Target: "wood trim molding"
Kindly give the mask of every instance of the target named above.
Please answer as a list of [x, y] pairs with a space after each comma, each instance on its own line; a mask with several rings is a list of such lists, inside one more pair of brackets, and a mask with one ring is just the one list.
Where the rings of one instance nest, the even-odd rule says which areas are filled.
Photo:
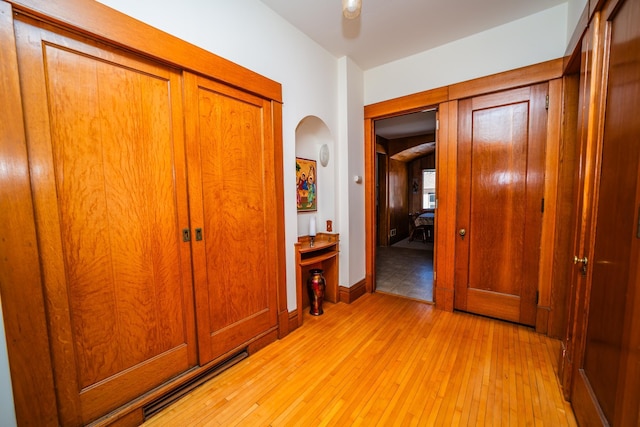
[[[438, 131], [438, 139], [440, 146], [436, 153], [436, 170], [441, 171], [437, 175], [439, 192], [438, 197], [438, 207], [436, 211], [436, 221], [434, 253], [434, 295], [437, 308], [449, 312], [453, 311], [454, 303], [454, 266], [456, 235], [456, 214], [457, 168], [457, 129], [458, 101], [452, 101], [441, 104], [438, 114], [440, 125]], [[439, 215], [438, 212], [454, 212], [450, 215]]]
[[288, 312], [288, 332], [290, 333], [292, 332], [301, 326], [299, 322], [298, 321], [298, 311], [296, 308], [293, 312]]
[[[285, 230], [284, 200], [283, 155], [282, 105], [280, 102], [272, 101], [272, 115], [274, 146], [274, 170], [276, 171], [274, 192], [277, 200], [281, 201], [277, 205], [276, 213], [277, 223], [277, 236], [285, 236]], [[277, 267], [278, 273], [277, 294], [278, 318], [278, 338], [281, 339], [288, 335], [289, 331], [288, 311], [286, 279], [286, 243], [284, 238], [277, 238], [278, 263]]]
[[126, 15], [96, 1], [76, 0], [5, 0], [13, 5], [14, 10], [61, 26], [120, 47], [183, 69], [207, 76], [265, 98], [282, 102], [282, 91], [281, 84], [223, 58]]
[[449, 86], [449, 100], [466, 98], [519, 87], [531, 85], [554, 79], [561, 78], [563, 74], [564, 58], [556, 59], [500, 73], [463, 82]]
[[0, 125], [0, 176], [0, 274], [0, 293], [11, 375], [14, 401], [18, 425], [59, 425], [49, 345], [40, 265], [31, 190], [30, 174], [26, 146], [17, 57], [11, 6], [5, 2], [0, 2], [0, 82], [0, 108], [4, 115]]
[[366, 287], [366, 279], [363, 279], [350, 287], [339, 286], [339, 301], [345, 303], [350, 304], [359, 298], [367, 292]]
[[546, 334], [548, 327], [549, 311], [551, 306], [553, 277], [553, 264], [555, 251], [557, 207], [561, 150], [562, 111], [563, 97], [563, 79], [554, 79], [549, 82], [548, 94], [549, 98], [546, 141], [545, 160], [544, 195], [544, 212], [542, 218], [542, 223], [538, 283], [537, 287], [539, 294], [536, 321], [536, 330]]
[[365, 173], [364, 177], [365, 191], [365, 269], [366, 291], [370, 293], [374, 292], [375, 282], [375, 268], [377, 224], [375, 220], [376, 214], [376, 190], [377, 186], [376, 179], [376, 140], [373, 120], [365, 118], [364, 129], [364, 151]]
[[374, 118], [378, 119], [421, 110], [428, 106], [434, 106], [449, 99], [449, 87], [444, 87], [438, 88], [400, 97], [386, 101], [368, 105], [364, 107], [364, 115], [365, 119], [370, 118]]
[[589, 6], [587, 2], [579, 19], [576, 27], [569, 41], [565, 54], [564, 72], [579, 72], [580, 68], [581, 46], [581, 41], [588, 27], [590, 18], [589, 11]]
[[[439, 107], [439, 118], [440, 124], [438, 140], [441, 147], [437, 152], [439, 169], [446, 170], [446, 189], [438, 197], [438, 210], [447, 214], [437, 216], [436, 239], [434, 293], [436, 308], [452, 312], [454, 299], [454, 269], [456, 189], [457, 133], [457, 100], [464, 98], [520, 87], [562, 78], [564, 69], [565, 57], [447, 86], [372, 104], [364, 107], [365, 145], [365, 192], [366, 268], [367, 292], [373, 292], [375, 284], [375, 247], [376, 243], [375, 204], [375, 155], [376, 145], [374, 127], [375, 120], [396, 116], [435, 106]], [[559, 137], [559, 130], [555, 128], [548, 136]]]

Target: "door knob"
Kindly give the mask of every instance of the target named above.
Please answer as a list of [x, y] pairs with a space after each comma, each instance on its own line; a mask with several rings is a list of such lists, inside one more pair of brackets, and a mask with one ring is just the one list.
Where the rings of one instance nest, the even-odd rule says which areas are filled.
[[579, 256], [574, 256], [574, 264], [582, 263], [582, 267], [580, 268], [580, 272], [582, 276], [586, 276], [587, 274], [587, 265], [588, 261], [587, 257], [579, 258], [577, 257]]
[[588, 260], [586, 257], [582, 258], [578, 258], [578, 256], [574, 256], [573, 262], [575, 263], [573, 264], [582, 263], [586, 266], [588, 262]]
[[464, 238], [466, 234], [466, 230], [463, 228], [461, 228], [458, 232], [459, 235], [464, 239]]

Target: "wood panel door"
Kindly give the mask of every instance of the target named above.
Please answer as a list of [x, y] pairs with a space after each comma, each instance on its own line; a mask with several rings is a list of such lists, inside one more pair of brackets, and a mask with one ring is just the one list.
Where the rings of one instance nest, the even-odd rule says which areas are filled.
[[20, 17], [15, 26], [38, 238], [44, 281], [44, 289], [61, 425], [84, 425], [196, 365], [195, 331], [189, 245], [180, 240], [180, 228], [188, 227], [180, 73], [111, 48]]
[[459, 102], [458, 154], [457, 229], [454, 306], [458, 309], [534, 326], [536, 317], [536, 297], [540, 244], [547, 112], [544, 105], [548, 88], [547, 83], [463, 100]]
[[593, 244], [588, 251], [587, 268], [591, 270], [587, 276], [586, 327], [584, 334], [584, 354], [577, 365], [572, 391], [572, 402], [578, 421], [585, 425], [637, 425], [640, 421], [640, 163], [640, 125], [637, 118], [640, 109], [640, 2], [631, 0], [610, 1], [602, 12], [603, 24], [601, 32], [606, 39], [604, 46], [609, 48], [604, 78], [607, 83], [600, 163], [600, 173], [597, 196]]
[[275, 155], [270, 102], [266, 100], [195, 75], [185, 74], [187, 119], [186, 121], [191, 223], [195, 233], [193, 241], [193, 256], [199, 353], [201, 365], [222, 356], [252, 339], [277, 329], [277, 252], [277, 213], [275, 181]]
[[564, 339], [564, 347], [561, 361], [560, 372], [564, 396], [570, 401], [575, 361], [580, 359], [584, 331], [582, 330], [586, 313], [585, 299], [587, 295], [586, 270], [582, 270], [583, 265], [572, 261], [574, 255], [579, 258], [586, 256], [591, 244], [592, 237], [591, 232], [594, 213], [594, 193], [599, 150], [597, 142], [598, 125], [594, 119], [599, 116], [596, 86], [601, 78], [601, 54], [599, 46], [601, 42], [598, 30], [600, 16], [596, 13], [581, 42], [581, 56], [579, 94], [577, 117], [577, 141], [575, 149], [577, 164], [573, 184], [574, 192], [573, 215], [567, 226], [572, 226], [573, 238], [573, 252], [567, 255], [563, 262], [573, 265], [571, 272], [568, 307], [567, 327]]

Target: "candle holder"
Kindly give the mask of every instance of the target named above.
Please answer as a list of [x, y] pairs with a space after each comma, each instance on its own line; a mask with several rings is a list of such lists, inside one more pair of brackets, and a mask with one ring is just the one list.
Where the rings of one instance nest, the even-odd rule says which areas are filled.
[[310, 246], [311, 247], [313, 247], [316, 234], [316, 218], [317, 217], [313, 216], [310, 219], [309, 226]]

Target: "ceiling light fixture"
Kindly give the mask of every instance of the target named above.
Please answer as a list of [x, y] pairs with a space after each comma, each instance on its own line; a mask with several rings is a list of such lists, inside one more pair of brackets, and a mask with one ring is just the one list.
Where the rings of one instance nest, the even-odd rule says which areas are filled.
[[348, 19], [355, 19], [360, 15], [361, 11], [362, 4], [362, 0], [342, 0], [342, 8], [344, 17]]

